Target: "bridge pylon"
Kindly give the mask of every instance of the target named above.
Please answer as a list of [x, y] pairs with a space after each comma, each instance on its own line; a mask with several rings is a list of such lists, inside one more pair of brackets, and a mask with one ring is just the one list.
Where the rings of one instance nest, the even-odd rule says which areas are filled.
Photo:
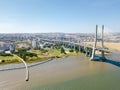
[[[95, 35], [93, 48], [92, 52], [92, 56], [91, 56], [90, 60], [97, 60], [95, 59], [99, 60], [97, 59], [104, 60], [106, 59], [104, 54], [104, 42], [103, 38], [104, 30], [104, 25], [102, 25], [102, 27], [101, 38], [98, 38], [98, 25], [96, 25], [96, 30]], [[98, 58], [96, 54], [97, 46], [97, 42], [101, 42], [101, 44], [100, 48], [103, 49], [102, 51], [101, 49], [101, 57]]]

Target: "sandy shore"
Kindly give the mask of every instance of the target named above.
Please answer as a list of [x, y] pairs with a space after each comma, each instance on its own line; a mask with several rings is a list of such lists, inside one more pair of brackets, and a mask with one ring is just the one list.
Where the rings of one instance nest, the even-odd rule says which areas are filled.
[[[114, 43], [108, 42], [104, 42], [104, 46], [112, 50], [116, 50], [120, 51], [120, 43]], [[91, 44], [92, 46], [94, 42], [84, 42], [87, 44]], [[101, 44], [102, 43], [98, 42], [97, 45], [100, 46]]]

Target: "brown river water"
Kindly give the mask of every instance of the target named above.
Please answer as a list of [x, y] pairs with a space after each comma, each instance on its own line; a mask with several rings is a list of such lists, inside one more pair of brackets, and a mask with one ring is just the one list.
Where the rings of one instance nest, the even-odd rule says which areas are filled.
[[108, 57], [109, 61], [105, 62], [95, 61], [90, 61], [89, 58], [84, 56], [85, 55], [79, 56], [72, 56], [62, 59], [58, 59], [54, 60], [29, 68], [30, 74], [30, 79], [27, 83], [25, 80], [25, 69], [21, 69], [5, 71], [0, 71], [0, 90], [120, 90], [120, 68], [119, 64], [120, 58], [120, 53], [116, 53], [118, 54], [112, 54], [112, 55]]

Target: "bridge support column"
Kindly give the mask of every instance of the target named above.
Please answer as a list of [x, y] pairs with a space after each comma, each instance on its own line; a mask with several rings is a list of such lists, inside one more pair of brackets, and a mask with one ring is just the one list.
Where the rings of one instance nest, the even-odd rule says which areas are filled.
[[79, 53], [81, 49], [80, 45], [79, 44]]
[[86, 52], [85, 56], [89, 57], [88, 56], [88, 48], [86, 46]]
[[64, 46], [67, 47], [67, 45], [68, 44], [64, 43]]
[[84, 53], [84, 46], [82, 46], [81, 49], [81, 53]]
[[72, 44], [70, 44], [72, 50], [73, 47]]
[[75, 46], [76, 47], [74, 43], [74, 49], [75, 51], [76, 49]]
[[64, 48], [66, 46], [65, 42], [64, 44]]
[[98, 58], [97, 59], [105, 60], [104, 51], [103, 38], [104, 25], [102, 26], [102, 30], [101, 37], [102, 38], [98, 39], [97, 34], [98, 26], [96, 24], [96, 28], [95, 37], [94, 44], [92, 52], [92, 56], [91, 56], [90, 60], [94, 60], [97, 58], [94, 57], [96, 57], [95, 53], [97, 49], [96, 47], [97, 41], [101, 41], [101, 46], [103, 50], [101, 50], [101, 56], [102, 57]]
[[90, 49], [89, 54], [90, 58], [92, 55], [92, 49]]
[[[104, 26], [103, 24], [102, 29], [101, 39], [102, 37], [101, 42], [102, 49], [104, 49], [104, 45], [103, 42], [104, 44], [103, 36], [104, 30]], [[104, 51], [101, 51], [101, 59], [104, 60], [106, 59], [104, 53]]]
[[96, 47], [97, 41], [97, 34], [98, 26], [96, 24], [96, 28], [95, 37], [94, 44], [92, 52], [92, 56], [91, 56], [90, 60], [94, 60], [95, 58]]

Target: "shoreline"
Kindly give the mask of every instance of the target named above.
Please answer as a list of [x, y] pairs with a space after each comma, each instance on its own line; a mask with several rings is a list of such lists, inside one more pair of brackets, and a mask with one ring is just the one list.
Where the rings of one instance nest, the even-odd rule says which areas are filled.
[[[68, 53], [68, 54], [54, 55], [50, 56], [46, 56], [40, 57], [38, 55], [38, 59], [28, 60], [27, 59], [26, 63], [35, 63], [45, 61], [49, 59], [55, 59], [59, 58], [57, 59], [61, 58], [65, 58], [69, 56], [74, 56], [81, 55], [81, 53]], [[16, 57], [16, 61], [12, 61], [12, 60], [9, 62], [0, 62], [0, 66], [12, 64], [21, 64], [22, 62], [17, 58]]]
[[[28, 66], [28, 68], [33, 67], [38, 65], [43, 64], [53, 60], [57, 60], [57, 59], [63, 59], [63, 58], [66, 58], [70, 56], [78, 56], [81, 55], [81, 53], [72, 53], [72, 54], [63, 55], [62, 57], [57, 58], [55, 57], [55, 58], [49, 58], [44, 60], [38, 60], [38, 61], [34, 60], [33, 61], [28, 61], [26, 62]], [[0, 69], [0, 71], [18, 70], [18, 69], [24, 69], [26, 67], [22, 65], [23, 63], [20, 62], [17, 62], [17, 63], [15, 62], [15, 63], [7, 63], [7, 64], [2, 64], [0, 65], [0, 68], [2, 67], [2, 66], [5, 67], [8, 66], [8, 68]], [[12, 66], [12, 68], [10, 68], [11, 67], [11, 65], [17, 65], [14, 67], [14, 66]], [[18, 65], [18, 66], [17, 66]]]
[[[78, 52], [80, 53], [69, 53], [64, 55], [60, 55], [57, 57], [58, 56], [45, 57], [38, 60], [36, 60], [26, 61], [27, 64], [29, 68], [35, 66], [48, 62], [54, 60], [66, 58], [70, 56], [80, 56], [85, 54]], [[14, 65], [18, 65], [18, 66], [20, 67], [10, 68], [0, 69], [0, 71], [4, 71], [13, 70], [22, 69], [26, 68], [23, 66], [19, 66], [20, 65], [24, 64], [22, 63], [18, 61], [18, 62], [5, 63], [1, 64], [0, 63], [0, 68], [3, 67]], [[115, 50], [112, 50], [112, 52], [115, 52]], [[108, 57], [107, 55], [106, 57]]]
[[[36, 66], [53, 60], [55, 59], [49, 59], [44, 61], [38, 62], [34, 62], [34, 64], [32, 63], [33, 64], [27, 63], [28, 67], [28, 68]], [[24, 69], [26, 67], [24, 66], [20, 66], [18, 67], [13, 68], [15, 67], [12, 68], [8, 68], [0, 69], [0, 71], [6, 71], [13, 70]], [[21, 65], [23, 63], [18, 63], [15, 65]], [[14, 65], [16, 63], [12, 63], [11, 65]], [[10, 64], [6, 64], [5, 66], [10, 65]], [[29, 64], [29, 65], [28, 66], [28, 64]]]

